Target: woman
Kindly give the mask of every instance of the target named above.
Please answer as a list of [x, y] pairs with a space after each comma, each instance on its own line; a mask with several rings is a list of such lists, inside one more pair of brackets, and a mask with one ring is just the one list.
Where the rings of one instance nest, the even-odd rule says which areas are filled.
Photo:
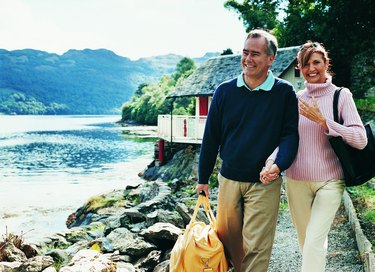
[[[344, 175], [339, 161], [329, 143], [329, 138], [339, 136], [350, 145], [358, 149], [363, 149], [367, 143], [366, 133], [357, 110], [350, 91], [346, 87], [342, 89], [338, 102], [339, 118], [344, 121], [342, 125], [334, 121], [333, 112], [333, 96], [338, 87], [332, 83], [332, 76], [329, 70], [330, 63], [327, 51], [320, 43], [308, 41], [301, 48], [297, 56], [298, 66], [305, 79], [305, 89], [297, 93], [299, 100], [299, 129], [300, 141], [297, 155], [290, 168], [286, 170], [286, 189], [292, 221], [296, 229], [300, 248], [302, 252], [302, 271], [320, 272], [325, 270], [328, 233], [340, 204], [345, 184], [343, 179]], [[261, 174], [262, 181], [266, 182], [276, 177], [276, 173], [267, 172], [273, 161], [272, 156], [267, 161], [265, 169]]]

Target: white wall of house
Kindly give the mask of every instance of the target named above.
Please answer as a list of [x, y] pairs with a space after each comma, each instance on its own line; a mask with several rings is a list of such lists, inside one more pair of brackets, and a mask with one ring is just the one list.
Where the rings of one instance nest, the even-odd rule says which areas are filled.
[[199, 110], [199, 97], [197, 97], [199, 96], [195, 97], [195, 116], [199, 116], [200, 115]]
[[293, 85], [297, 92], [298, 91], [304, 89], [304, 79], [302, 75], [302, 73], [300, 73], [300, 76], [296, 76], [296, 72], [295, 69], [293, 65], [292, 65], [282, 74], [281, 78], [282, 78], [288, 81]]

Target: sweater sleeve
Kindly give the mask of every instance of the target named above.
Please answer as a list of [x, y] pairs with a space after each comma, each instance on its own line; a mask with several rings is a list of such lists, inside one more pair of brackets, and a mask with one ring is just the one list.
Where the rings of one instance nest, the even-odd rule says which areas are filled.
[[265, 163], [266, 165], [267, 161], [271, 160], [274, 161], [275, 161], [277, 154], [279, 150], [279, 147], [277, 147], [267, 159]]
[[275, 164], [279, 167], [280, 171], [284, 171], [291, 165], [294, 160], [297, 153], [299, 140], [298, 127], [299, 114], [298, 111], [298, 101], [296, 95], [294, 91], [289, 91], [286, 103], [285, 110], [283, 118], [283, 127], [279, 147], [275, 161]]
[[328, 119], [326, 120], [329, 131], [328, 130], [328, 135], [335, 137], [342, 137], [345, 142], [351, 146], [358, 149], [362, 149], [366, 146], [367, 142], [367, 138], [365, 130], [362, 122], [354, 102], [351, 92], [347, 89], [343, 89], [340, 94], [339, 99], [338, 107], [339, 115], [340, 120], [343, 120], [343, 124], [338, 123], [333, 120]]
[[209, 178], [213, 171], [216, 161], [220, 144], [220, 134], [221, 126], [220, 128], [221, 121], [220, 112], [218, 103], [218, 92], [216, 91], [213, 97], [208, 114], [203, 137], [200, 153], [198, 169], [198, 184], [208, 184]]

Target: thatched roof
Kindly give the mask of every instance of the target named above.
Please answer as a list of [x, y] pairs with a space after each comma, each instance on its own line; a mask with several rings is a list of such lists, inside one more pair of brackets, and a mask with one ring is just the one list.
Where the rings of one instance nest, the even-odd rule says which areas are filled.
[[[184, 80], [176, 87], [175, 91], [168, 95], [168, 98], [187, 96], [207, 96], [212, 95], [217, 86], [224, 81], [237, 77], [242, 71], [240, 60], [241, 60], [241, 55], [226, 55], [209, 59], [206, 63], [198, 67], [194, 73]], [[271, 69], [275, 77], [281, 77], [284, 72], [294, 63], [298, 51], [300, 47], [296, 46], [294, 47], [288, 47], [279, 49], [275, 60], [271, 67]]]

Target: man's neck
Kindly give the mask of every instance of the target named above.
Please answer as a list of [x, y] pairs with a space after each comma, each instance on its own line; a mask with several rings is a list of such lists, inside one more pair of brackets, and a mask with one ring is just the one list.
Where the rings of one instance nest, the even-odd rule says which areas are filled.
[[263, 76], [259, 78], [253, 78], [247, 77], [244, 75], [243, 74], [244, 80], [244, 81], [249, 88], [253, 90], [254, 89], [262, 84], [267, 79], [268, 73]]

